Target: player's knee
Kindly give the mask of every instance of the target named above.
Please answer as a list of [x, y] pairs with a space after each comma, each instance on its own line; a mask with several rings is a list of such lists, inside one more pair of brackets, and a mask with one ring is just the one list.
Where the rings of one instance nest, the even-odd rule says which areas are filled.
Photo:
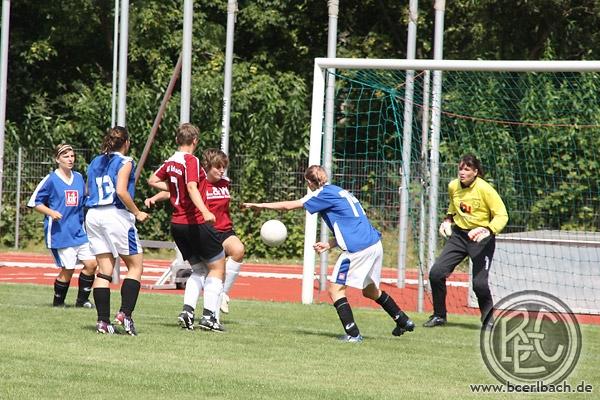
[[473, 290], [476, 295], [479, 296], [483, 295], [484, 296], [490, 293], [489, 287], [487, 279], [482, 279], [474, 278], [472, 283], [473, 285]]
[[245, 247], [241, 242], [237, 242], [230, 246], [227, 246], [226, 251], [229, 257], [230, 257], [237, 262], [241, 262], [243, 260], [245, 253]]
[[429, 273], [429, 278], [430, 282], [435, 283], [442, 283], [446, 278], [446, 274], [443, 270], [438, 264], [434, 264], [434, 265]]

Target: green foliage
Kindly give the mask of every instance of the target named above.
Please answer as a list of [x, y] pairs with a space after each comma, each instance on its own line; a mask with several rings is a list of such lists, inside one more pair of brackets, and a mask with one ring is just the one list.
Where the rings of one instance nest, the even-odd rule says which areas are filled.
[[[239, 172], [232, 176], [238, 201], [265, 201], [296, 198], [303, 194], [294, 175], [304, 170], [307, 151], [313, 58], [327, 54], [327, 4], [323, 1], [240, 0], [236, 26], [231, 125], [230, 155], [241, 158]], [[14, 153], [19, 145], [27, 149], [46, 147], [66, 140], [81, 148], [97, 149], [110, 122], [114, 2], [93, 0], [22, 0], [11, 4], [11, 36], [7, 116], [6, 153]], [[596, 227], [597, 185], [594, 180], [600, 166], [592, 151], [598, 146], [595, 131], [574, 128], [567, 132], [556, 129], [541, 136], [506, 126], [493, 126], [474, 120], [455, 120], [452, 127], [473, 137], [472, 145], [456, 146], [460, 140], [446, 142], [441, 159], [453, 166], [460, 151], [475, 151], [485, 162], [493, 182], [505, 196], [510, 210], [524, 209], [534, 217], [516, 216], [517, 226]], [[543, 3], [519, 0], [507, 8], [494, 1], [457, 0], [446, 4], [444, 56], [451, 59], [551, 59], [597, 59], [600, 55], [599, 34], [588, 27], [600, 25], [600, 10], [595, 2], [552, 0]], [[132, 157], [139, 158], [180, 51], [182, 36], [182, 3], [157, 0], [131, 0], [130, 11], [127, 124], [133, 137]], [[509, 88], [499, 81], [482, 77], [472, 84], [472, 99], [454, 90], [451, 82], [445, 81], [444, 107], [480, 118], [598, 124], [598, 81], [590, 77], [576, 96], [564, 85], [528, 82]], [[226, 15], [226, 1], [204, 0], [194, 2], [192, 119], [202, 129], [201, 147], [218, 147], [220, 142]], [[342, 57], [405, 58], [407, 3], [387, 0], [348, 0], [340, 3], [337, 56]], [[401, 132], [401, 126], [393, 116], [402, 114], [403, 87], [390, 85], [391, 91], [376, 91], [369, 106], [379, 105], [387, 122], [370, 120], [370, 114], [360, 115], [358, 137], [365, 138], [361, 152], [384, 148], [377, 157], [384, 160], [400, 159], [398, 135], [381, 136], [381, 130]], [[180, 95], [177, 88], [170, 102], [137, 189], [140, 200], [152, 193], [144, 183], [149, 173], [174, 151], [173, 133], [178, 123]], [[266, 250], [255, 237], [260, 220], [235, 210], [234, 220], [252, 252], [300, 255], [302, 245], [292, 239], [303, 229], [302, 217], [292, 213], [283, 216], [292, 232], [284, 247]], [[398, 187], [398, 168], [385, 168], [377, 173], [387, 178], [351, 178], [374, 215], [388, 216], [381, 226], [395, 225], [398, 217], [381, 206], [393, 202], [390, 192], [374, 201], [370, 189], [377, 186]], [[551, 186], [536, 176], [520, 182], [513, 167], [524, 157], [547, 157], [552, 163], [543, 173], [559, 176]], [[434, 10], [430, 5], [420, 5], [418, 58], [430, 58], [432, 49]], [[161, 210], [140, 231], [145, 238], [168, 239], [168, 209]], [[522, 101], [516, 110], [498, 97], [508, 90], [521, 92]], [[527, 189], [541, 197], [533, 205], [513, 194]], [[0, 234], [9, 237], [13, 222], [4, 209]], [[544, 145], [558, 141], [551, 156], [540, 152]], [[573, 209], [563, 209], [571, 198], [578, 205]], [[579, 116], [570, 120], [566, 114], [576, 108]], [[271, 185], [276, 174], [281, 186]], [[336, 120], [340, 129], [348, 121]], [[582, 150], [569, 155], [572, 146]]]

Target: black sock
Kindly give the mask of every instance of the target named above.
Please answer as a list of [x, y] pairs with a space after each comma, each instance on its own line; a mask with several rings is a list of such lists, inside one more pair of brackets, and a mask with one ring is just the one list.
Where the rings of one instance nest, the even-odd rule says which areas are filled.
[[93, 295], [97, 311], [98, 321], [103, 321], [110, 324], [110, 288], [93, 288]]
[[120, 309], [126, 316], [131, 317], [136, 305], [140, 289], [140, 282], [134, 279], [126, 278], [123, 282], [121, 289], [121, 305]]
[[184, 303], [183, 310], [184, 311], [194, 314], [194, 310], [195, 310], [192, 306], [185, 304]]
[[345, 332], [349, 335], [355, 337], [360, 334], [359, 330], [354, 320], [352, 310], [345, 296], [337, 301], [333, 304], [336, 310], [344, 328]]
[[409, 318], [398, 306], [392, 297], [388, 295], [385, 291], [382, 291], [380, 297], [376, 301], [390, 316], [398, 325], [404, 326], [409, 319]]
[[78, 283], [79, 286], [77, 299], [77, 303], [82, 304], [88, 301], [89, 297], [95, 277], [94, 275], [89, 276], [82, 273], [80, 273]]
[[56, 279], [54, 283], [54, 293], [53, 306], [59, 306], [64, 304], [65, 300], [70, 284], [70, 282], [63, 282]]

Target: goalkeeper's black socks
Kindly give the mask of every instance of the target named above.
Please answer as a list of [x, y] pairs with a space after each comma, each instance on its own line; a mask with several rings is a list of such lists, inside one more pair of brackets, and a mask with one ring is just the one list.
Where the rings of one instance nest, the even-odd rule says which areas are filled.
[[130, 278], [126, 278], [123, 282], [121, 289], [121, 305], [120, 309], [126, 316], [131, 317], [136, 305], [141, 285], [139, 281]]
[[392, 297], [388, 295], [385, 291], [381, 291], [381, 295], [376, 301], [390, 316], [399, 326], [404, 326], [409, 319], [409, 318], [398, 306]]
[[63, 282], [56, 279], [54, 283], [54, 291], [53, 306], [57, 307], [59, 306], [63, 306], [65, 301], [66, 296], [71, 282]]
[[345, 332], [349, 335], [353, 337], [357, 337], [360, 333], [358, 328], [354, 320], [352, 310], [350, 306], [346, 297], [344, 297], [333, 303], [336, 310], [344, 328]]

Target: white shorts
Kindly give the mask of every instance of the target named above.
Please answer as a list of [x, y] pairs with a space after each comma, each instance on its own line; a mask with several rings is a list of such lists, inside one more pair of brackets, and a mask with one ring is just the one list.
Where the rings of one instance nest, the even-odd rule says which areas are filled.
[[92, 254], [89, 243], [85, 243], [78, 246], [56, 249], [50, 249], [51, 253], [54, 257], [55, 263], [58, 267], [67, 269], [71, 270], [75, 268], [79, 261], [95, 260], [95, 256]]
[[111, 253], [115, 258], [119, 255], [135, 255], [143, 252], [142, 248], [135, 225], [135, 217], [129, 211], [111, 206], [101, 206], [88, 209], [86, 220], [86, 229], [91, 248], [92, 253], [96, 255], [107, 253]]
[[334, 267], [330, 280], [333, 283], [344, 285], [360, 289], [363, 289], [372, 283], [379, 287], [380, 283], [383, 258], [383, 248], [380, 241], [373, 245], [360, 251], [353, 253], [346, 251], [341, 253]]

